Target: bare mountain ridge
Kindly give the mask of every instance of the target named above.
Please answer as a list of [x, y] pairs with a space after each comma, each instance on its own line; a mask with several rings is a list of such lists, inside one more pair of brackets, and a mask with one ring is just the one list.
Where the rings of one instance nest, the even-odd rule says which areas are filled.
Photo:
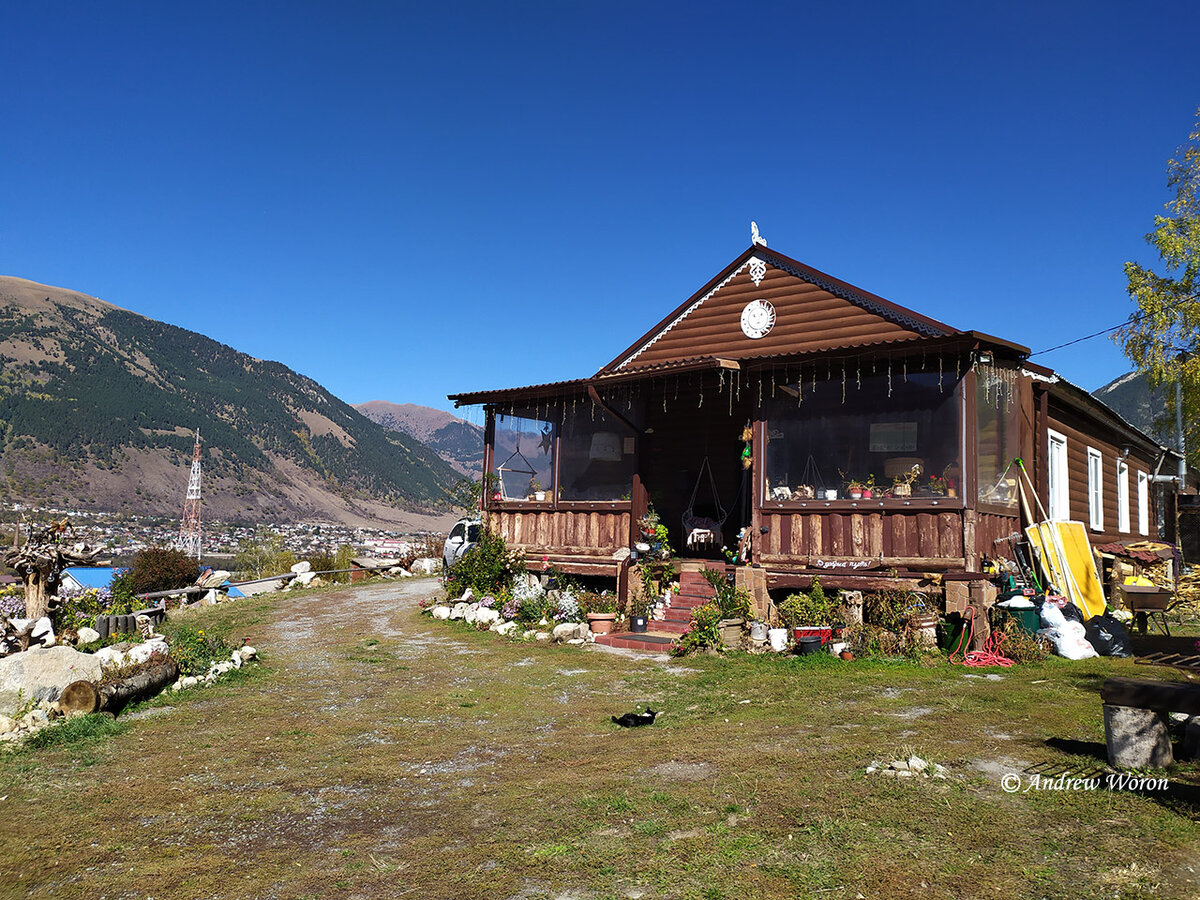
[[483, 429], [446, 411], [415, 404], [399, 404], [377, 400], [355, 405], [356, 409], [368, 418], [386, 428], [406, 434], [431, 447], [457, 471], [474, 479], [479, 479], [482, 469], [484, 436]]
[[186, 484], [195, 427], [203, 436], [205, 517], [241, 521], [325, 521], [417, 527], [446, 522], [446, 491], [461, 477], [432, 450], [408, 435], [382, 429], [313, 381], [278, 363], [256, 359], [204, 336], [148, 318], [85, 294], [13, 277], [0, 277], [0, 499], [36, 504], [178, 515]]

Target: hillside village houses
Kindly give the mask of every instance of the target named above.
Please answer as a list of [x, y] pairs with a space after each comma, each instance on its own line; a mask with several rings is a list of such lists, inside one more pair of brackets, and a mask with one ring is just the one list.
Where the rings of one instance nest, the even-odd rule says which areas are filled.
[[[1165, 501], [1155, 476], [1175, 473], [1178, 456], [1053, 371], [1029, 361], [1030, 350], [1012, 341], [934, 320], [770, 249], [755, 230], [751, 245], [596, 373], [566, 381], [453, 394], [455, 405], [483, 404], [486, 415], [485, 470], [491, 479], [482, 504], [487, 525], [525, 553], [531, 567], [551, 564], [567, 572], [607, 576], [624, 593], [640, 540], [638, 520], [653, 506], [681, 556], [724, 562], [721, 547], [739, 551], [739, 575], [763, 603], [768, 590], [806, 588], [817, 575], [826, 586], [852, 589], [917, 588], [954, 610], [988, 583], [991, 561], [1013, 555], [1011, 539], [1030, 519], [1021, 506], [1041, 503], [1052, 520], [1081, 520], [1094, 544], [1160, 536]], [[1031, 483], [1012, 462], [1023, 458]]]

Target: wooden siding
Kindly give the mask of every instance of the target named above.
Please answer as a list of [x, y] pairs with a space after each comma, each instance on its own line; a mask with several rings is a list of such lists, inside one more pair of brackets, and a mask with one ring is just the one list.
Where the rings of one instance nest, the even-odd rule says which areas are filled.
[[[1063, 435], [1067, 438], [1067, 461], [1069, 480], [1069, 501], [1070, 519], [1084, 523], [1094, 543], [1143, 538], [1138, 529], [1137, 472], [1153, 473], [1154, 464], [1133, 451], [1126, 461], [1129, 468], [1129, 532], [1118, 531], [1117, 471], [1116, 464], [1122, 450], [1121, 445], [1111, 441], [1116, 437], [1110, 429], [1102, 429], [1074, 411], [1064, 408], [1051, 397], [1048, 419], [1048, 428]], [[1103, 528], [1099, 531], [1091, 531], [1089, 516], [1088, 447], [1100, 452], [1102, 459], [1102, 492]], [[1149, 537], [1157, 537], [1154, 491], [1150, 490]]]
[[1020, 521], [1014, 510], [1013, 516], [989, 513], [978, 513], [975, 518], [975, 547], [979, 558], [974, 568], [978, 570], [983, 557], [1012, 559], [1011, 544], [1003, 539], [1019, 530]]
[[964, 566], [963, 511], [915, 511], [802, 513], [768, 510], [761, 511], [761, 524], [769, 530], [761, 536], [760, 561], [766, 564], [809, 565], [819, 559], [827, 560], [880, 559], [887, 565], [923, 564], [938, 561], [953, 569]]
[[[699, 352], [724, 357], [738, 358], [780, 353], [799, 354], [820, 350], [916, 339], [921, 335], [769, 264], [766, 276], [757, 288], [744, 270], [626, 365], [622, 368], [632, 370], [646, 366], [695, 356]], [[741, 330], [740, 318], [745, 305], [755, 299], [765, 299], [773, 305], [777, 316], [775, 325], [767, 336], [756, 340], [748, 338]]]
[[571, 554], [596, 556], [601, 555], [607, 556], [628, 545], [631, 519], [629, 510], [609, 511], [544, 511], [492, 511], [487, 514], [487, 525], [512, 547], [524, 550], [531, 554], [548, 555]]

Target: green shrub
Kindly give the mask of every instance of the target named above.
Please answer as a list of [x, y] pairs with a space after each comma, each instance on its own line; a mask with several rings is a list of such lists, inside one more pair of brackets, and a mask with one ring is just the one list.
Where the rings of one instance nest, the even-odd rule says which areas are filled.
[[617, 599], [614, 595], [606, 593], [584, 592], [577, 597], [580, 611], [585, 618], [588, 613], [603, 614], [612, 614], [617, 612]]
[[804, 626], [828, 626], [834, 623], [834, 604], [825, 593], [818, 579], [814, 579], [812, 586], [808, 593], [800, 592], [790, 594], [778, 605], [777, 609], [784, 626], [789, 629]]
[[151, 547], [140, 551], [134, 555], [131, 566], [113, 580], [112, 589], [114, 600], [134, 602], [137, 595], [185, 587], [194, 583], [199, 573], [198, 562], [179, 549]]
[[749, 592], [730, 583], [725, 573], [707, 567], [700, 573], [713, 587], [716, 594], [715, 602], [723, 619], [750, 618], [752, 610], [751, 599]]
[[289, 571], [298, 560], [293, 552], [284, 548], [284, 536], [265, 527], [259, 527], [252, 538], [248, 538], [240, 542], [234, 561], [236, 571], [244, 575], [256, 578], [281, 574]]
[[680, 656], [706, 649], [721, 648], [721, 644], [718, 624], [723, 618], [727, 618], [716, 603], [709, 602], [693, 610], [690, 629], [678, 641], [672, 651], [673, 655]]
[[207, 670], [210, 663], [228, 659], [232, 649], [221, 636], [187, 625], [172, 625], [169, 621], [161, 627], [168, 639], [170, 649], [169, 654], [179, 666], [181, 675], [203, 675]]
[[444, 580], [448, 597], [452, 599], [459, 598], [469, 587], [476, 597], [500, 594], [509, 588], [515, 576], [526, 572], [523, 552], [509, 550], [503, 538], [482, 528], [479, 542], [467, 551]]

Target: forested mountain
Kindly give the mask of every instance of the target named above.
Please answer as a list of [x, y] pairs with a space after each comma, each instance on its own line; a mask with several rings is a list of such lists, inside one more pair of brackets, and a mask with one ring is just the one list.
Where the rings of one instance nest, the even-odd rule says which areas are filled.
[[482, 469], [484, 440], [483, 429], [448, 412], [415, 404], [398, 404], [385, 401], [370, 401], [354, 406], [358, 411], [375, 422], [389, 429], [407, 434], [431, 447], [458, 471], [478, 480]]
[[202, 432], [206, 514], [237, 520], [267, 517], [283, 520], [321, 516], [338, 521], [401, 521], [404, 511], [434, 512], [444, 508], [447, 489], [461, 477], [432, 450], [410, 436], [381, 428], [313, 381], [278, 363], [258, 360], [204, 336], [133, 313], [86, 295], [10, 277], [0, 279], [0, 491], [9, 501], [168, 513], [180, 510], [196, 427]]

